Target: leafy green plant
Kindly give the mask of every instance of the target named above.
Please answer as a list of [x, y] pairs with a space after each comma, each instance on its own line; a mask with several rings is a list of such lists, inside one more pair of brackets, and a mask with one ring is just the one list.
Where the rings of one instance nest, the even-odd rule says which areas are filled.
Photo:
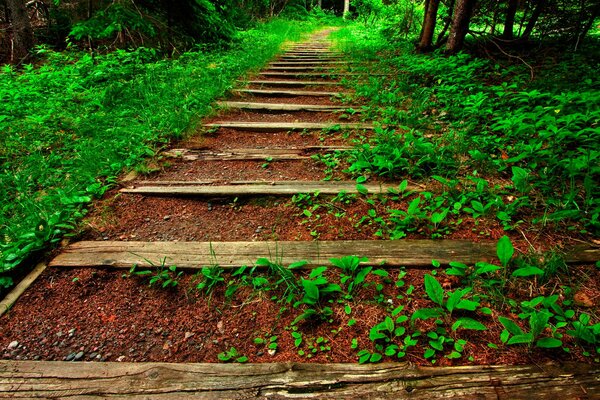
[[331, 307], [324, 305], [328, 298], [337, 293], [341, 292], [341, 287], [337, 284], [329, 282], [323, 274], [327, 269], [327, 267], [319, 267], [312, 270], [308, 279], [301, 278], [300, 282], [303, 289], [303, 293], [302, 298], [295, 303], [294, 308], [304, 304], [306, 307], [302, 313], [293, 320], [292, 325], [296, 325], [299, 322], [304, 320], [315, 319], [326, 321], [330, 319], [333, 313]]
[[218, 354], [218, 359], [221, 361], [226, 362], [230, 362], [245, 363], [249, 360], [247, 356], [240, 355], [238, 351], [235, 347], [231, 347], [230, 349], [225, 351]]
[[179, 278], [183, 275], [183, 271], [177, 271], [176, 265], [166, 266], [166, 257], [162, 259], [160, 264], [156, 265], [146, 259], [155, 270], [147, 269], [139, 270], [137, 264], [134, 264], [129, 271], [129, 275], [144, 277], [148, 279], [149, 286], [158, 286], [162, 288], [175, 288], [179, 283]]

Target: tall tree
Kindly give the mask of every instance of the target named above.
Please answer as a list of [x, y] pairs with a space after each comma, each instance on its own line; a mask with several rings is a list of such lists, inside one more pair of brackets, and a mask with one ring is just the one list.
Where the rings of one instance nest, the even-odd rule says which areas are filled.
[[34, 35], [33, 31], [26, 8], [25, 2], [21, 0], [6, 0], [7, 5], [12, 19], [12, 27], [13, 37], [11, 57], [11, 61], [14, 63], [20, 62], [28, 56], [28, 52], [34, 46]]
[[531, 16], [521, 37], [522, 40], [528, 40], [532, 33], [535, 26], [545, 7], [548, 0], [537, 0], [537, 4]]
[[429, 0], [427, 3], [427, 7], [424, 18], [423, 26], [419, 43], [417, 47], [421, 51], [427, 51], [431, 50], [433, 37], [435, 31], [435, 27], [436, 23], [440, 0]]
[[502, 33], [502, 38], [508, 40], [513, 40], [513, 34], [515, 18], [519, 2], [519, 0], [508, 0], [508, 4], [505, 21], [503, 35]]
[[451, 29], [446, 47], [446, 52], [449, 54], [453, 54], [459, 51], [463, 47], [465, 35], [468, 33], [470, 18], [476, 2], [476, 0], [457, 0], [454, 11]]

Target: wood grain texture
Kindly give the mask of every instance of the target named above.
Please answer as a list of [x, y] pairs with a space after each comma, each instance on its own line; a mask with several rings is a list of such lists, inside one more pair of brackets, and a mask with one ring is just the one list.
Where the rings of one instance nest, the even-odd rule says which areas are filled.
[[336, 82], [322, 81], [312, 81], [290, 80], [282, 80], [278, 81], [270, 80], [250, 80], [244, 83], [260, 85], [269, 86], [336, 86], [340, 84]]
[[348, 107], [333, 106], [327, 105], [296, 104], [263, 103], [252, 102], [218, 101], [219, 106], [232, 109], [240, 109], [258, 111], [288, 111], [321, 112], [334, 112], [346, 110]]
[[359, 241], [302, 241], [266, 242], [153, 242], [89, 241], [77, 242], [66, 247], [61, 254], [51, 261], [49, 265], [55, 267], [96, 267], [107, 266], [119, 268], [130, 268], [134, 263], [143, 266], [160, 265], [163, 259], [168, 264], [187, 269], [198, 269], [216, 263], [225, 268], [232, 268], [244, 265], [253, 265], [258, 258], [268, 258], [286, 265], [302, 260], [307, 261], [306, 268], [328, 264], [330, 258], [337, 258], [350, 255], [355, 255], [368, 258], [371, 265], [383, 264], [389, 267], [405, 266], [430, 268], [433, 258], [443, 264], [455, 261], [471, 264], [480, 261], [492, 261], [496, 259], [496, 243], [491, 241], [479, 243], [453, 240], [404, 240], [400, 241], [368, 240]]
[[221, 150], [217, 151], [209, 150], [175, 149], [171, 149], [162, 153], [164, 156], [191, 161], [197, 160], [214, 161], [235, 161], [270, 160], [275, 161], [296, 160], [309, 159], [311, 154], [320, 153], [329, 153], [337, 151], [347, 151], [353, 148], [348, 146], [311, 146], [303, 148], [277, 148], [273, 149], [265, 148], [245, 148]]
[[[353, 194], [359, 193], [355, 182], [331, 181], [275, 181], [271, 182], [257, 181], [246, 184], [220, 185], [197, 185], [193, 182], [173, 183], [169, 186], [163, 184], [157, 185], [144, 181], [139, 181], [137, 187], [125, 188], [121, 189], [121, 193], [131, 193], [158, 196], [185, 196], [204, 197], [279, 196], [289, 196], [301, 193], [313, 193], [318, 192], [324, 195], [336, 195], [342, 192]], [[370, 193], [386, 194], [391, 189], [398, 188], [398, 184], [364, 184], [363, 186]]]
[[34, 269], [11, 290], [0, 303], [0, 316], [7, 312], [18, 299], [25, 291], [41, 274], [46, 268], [46, 263], [38, 263]]
[[350, 63], [349, 61], [331, 60], [327, 60], [317, 59], [308, 61], [304, 60], [284, 61], [274, 61], [268, 64], [268, 66], [278, 67], [299, 66], [333, 66], [346, 65]]
[[224, 128], [242, 130], [257, 132], [270, 132], [293, 131], [301, 131], [305, 130], [310, 131], [319, 131], [325, 129], [330, 129], [336, 127], [345, 130], [359, 129], [370, 130], [374, 129], [374, 125], [366, 123], [328, 123], [294, 122], [290, 123], [278, 122], [242, 122], [228, 121], [206, 124], [202, 125], [206, 128], [212, 129], [217, 128]]
[[0, 361], [0, 398], [56, 398], [79, 399], [109, 398], [146, 399], [180, 399], [193, 397], [207, 399], [413, 399], [486, 399], [517, 400], [600, 399], [600, 367], [592, 365], [571, 363], [562, 365], [550, 364], [529, 366], [414, 367], [406, 363], [372, 364], [368, 365], [348, 364], [300, 364], [292, 363], [244, 364], [105, 363], [22, 361]]
[[295, 96], [314, 97], [339, 97], [344, 93], [338, 92], [315, 91], [299, 90], [288, 90], [266, 89], [235, 89], [230, 91], [231, 93], [236, 94], [247, 94], [257, 96], [267, 96], [284, 97], [282, 96], [291, 97]]

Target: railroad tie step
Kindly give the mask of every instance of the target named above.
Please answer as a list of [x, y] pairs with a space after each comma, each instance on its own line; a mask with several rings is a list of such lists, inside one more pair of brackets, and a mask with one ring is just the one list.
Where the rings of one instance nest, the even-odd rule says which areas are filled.
[[[383, 183], [379, 184], [365, 184], [358, 187], [354, 181], [236, 181], [225, 184], [208, 184], [204, 182], [190, 181], [140, 181], [134, 186], [121, 189], [121, 193], [138, 194], [149, 196], [180, 197], [206, 197], [210, 198], [223, 197], [281, 196], [291, 196], [303, 193], [319, 193], [323, 195], [336, 195], [340, 193], [355, 194], [368, 192], [374, 194], [385, 194], [398, 188], [398, 184]], [[416, 188], [409, 188], [415, 191]]]
[[234, 161], [269, 160], [276, 161], [299, 160], [310, 159], [312, 154], [319, 153], [319, 154], [336, 152], [337, 151], [348, 151], [354, 148], [350, 146], [308, 146], [300, 148], [243, 148], [220, 150], [204, 150], [182, 149], [171, 149], [162, 153], [163, 156], [190, 161], [202, 160], [205, 161]]
[[239, 109], [255, 111], [276, 111], [299, 112], [301, 111], [306, 112], [342, 112], [348, 109], [350, 107], [345, 107], [326, 105], [302, 104], [289, 104], [269, 103], [247, 102], [223, 101], [218, 103], [218, 105], [225, 108], [234, 109]]
[[[238, 242], [158, 242], [120, 241], [82, 241], [71, 244], [49, 263], [49, 267], [101, 267], [130, 268], [135, 264], [141, 267], [150, 267], [164, 263], [184, 269], [198, 269], [215, 263], [224, 268], [235, 268], [246, 265], [254, 265], [259, 258], [273, 258], [284, 267], [302, 260], [307, 263], [302, 267], [307, 269], [327, 264], [331, 258], [339, 258], [352, 255], [368, 258], [361, 264], [389, 267], [431, 268], [433, 259], [446, 266], [451, 262], [459, 262], [469, 265], [482, 261], [491, 262], [497, 260], [495, 241], [474, 242], [465, 240], [341, 240], [339, 241], [278, 241]], [[567, 263], [589, 263], [599, 259], [600, 249], [583, 246], [577, 246], [565, 250], [565, 259]]]
[[312, 91], [299, 90], [295, 90], [255, 89], [235, 89], [230, 92], [236, 94], [247, 94], [257, 96], [289, 97], [299, 96], [310, 97], [339, 97], [344, 93], [340, 92]]
[[203, 127], [207, 129], [217, 129], [222, 128], [249, 131], [260, 133], [279, 132], [304, 131], [340, 130], [373, 130], [375, 125], [367, 123], [347, 123], [325, 122], [248, 122], [229, 121], [225, 122], [219, 122], [204, 124]]

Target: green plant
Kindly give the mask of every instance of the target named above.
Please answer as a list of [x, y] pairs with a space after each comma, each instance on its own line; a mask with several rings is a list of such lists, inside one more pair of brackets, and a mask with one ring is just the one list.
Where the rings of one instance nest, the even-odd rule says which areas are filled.
[[179, 283], [179, 278], [183, 275], [183, 271], [177, 271], [176, 265], [166, 266], [166, 257], [162, 259], [160, 264], [156, 265], [150, 261], [146, 260], [155, 270], [148, 269], [138, 270], [137, 264], [134, 264], [129, 271], [129, 275], [139, 276], [148, 278], [148, 282], [151, 287], [156, 285], [162, 288], [175, 288]]
[[328, 298], [337, 293], [341, 292], [341, 287], [337, 284], [329, 282], [323, 274], [327, 269], [327, 267], [319, 267], [312, 270], [308, 279], [301, 278], [300, 282], [303, 289], [303, 293], [301, 299], [294, 304], [294, 308], [304, 304], [306, 307], [302, 313], [293, 320], [292, 325], [296, 325], [300, 321], [311, 319], [315, 319], [326, 321], [330, 320], [333, 313], [331, 307], [324, 305]]
[[247, 356], [240, 355], [238, 351], [235, 347], [231, 347], [230, 349], [225, 351], [218, 354], [218, 359], [221, 361], [226, 362], [230, 362], [245, 363], [249, 360]]

